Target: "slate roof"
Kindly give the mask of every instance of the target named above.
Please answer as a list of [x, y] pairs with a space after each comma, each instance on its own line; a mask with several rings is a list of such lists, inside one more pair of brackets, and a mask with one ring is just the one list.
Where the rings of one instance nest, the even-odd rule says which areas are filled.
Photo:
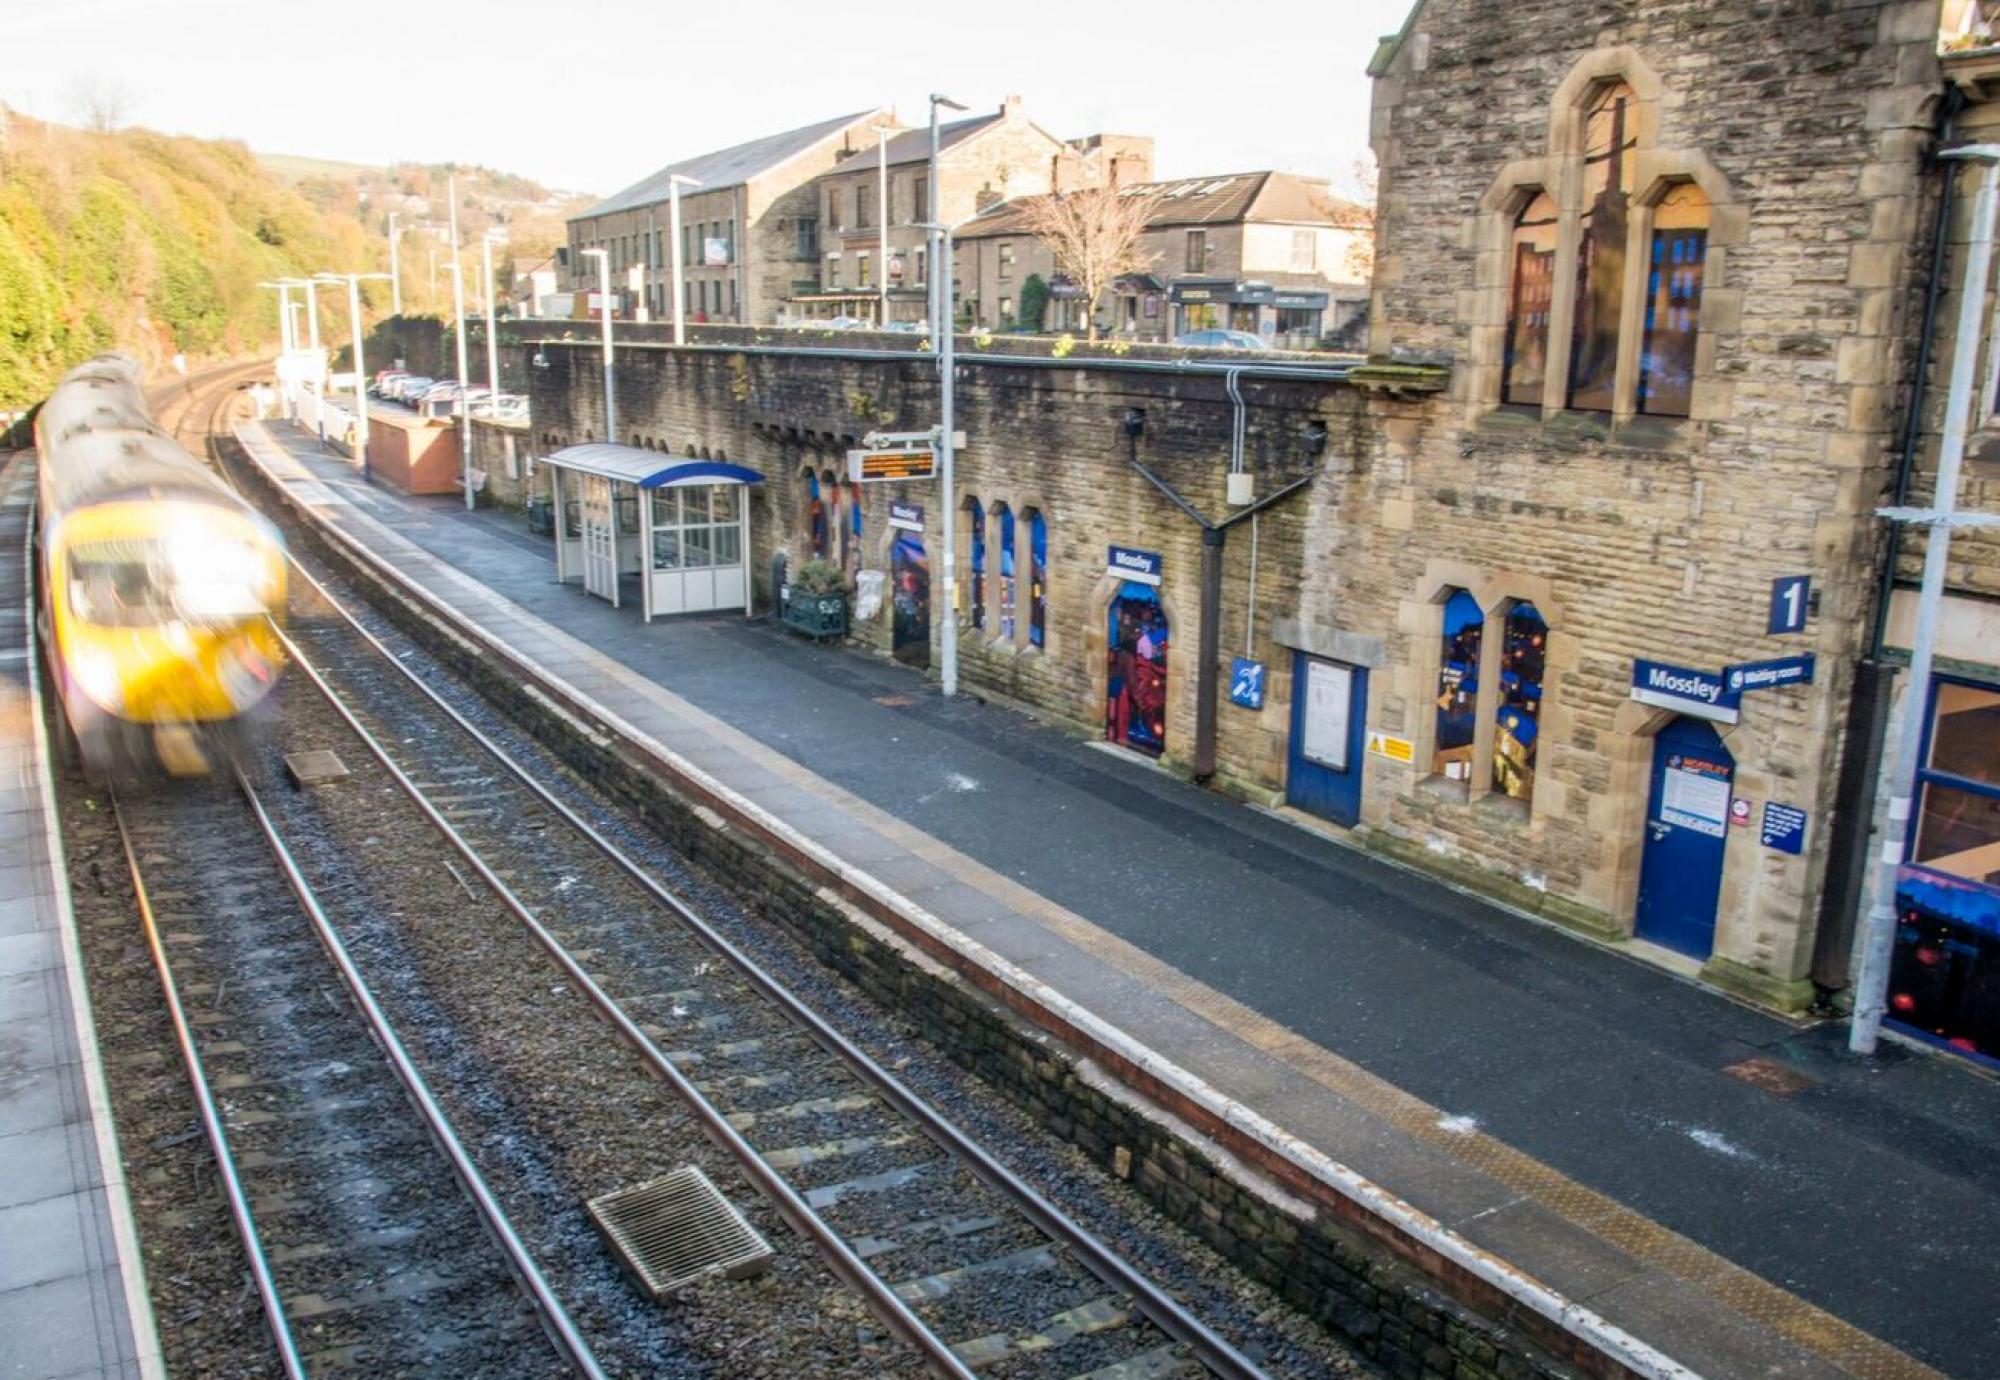
[[[1151, 191], [1161, 197], [1147, 229], [1236, 223], [1244, 221], [1308, 224], [1341, 224], [1354, 209], [1333, 195], [1327, 185], [1291, 173], [1259, 171], [1214, 177], [1181, 179], [1134, 185], [1126, 190], [1134, 194]], [[1004, 234], [1026, 233], [1029, 210], [1041, 197], [1024, 197], [1001, 203], [958, 232], [958, 240]]]
[[888, 114], [884, 109], [861, 111], [686, 159], [662, 168], [571, 218], [579, 221], [667, 200], [670, 176], [678, 174], [699, 180], [702, 192], [736, 186], [800, 154], [849, 127], [869, 122]]

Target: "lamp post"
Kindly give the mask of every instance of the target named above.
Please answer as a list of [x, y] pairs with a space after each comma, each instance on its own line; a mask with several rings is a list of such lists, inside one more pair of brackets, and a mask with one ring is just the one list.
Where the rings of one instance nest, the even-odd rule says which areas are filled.
[[486, 338], [489, 381], [489, 408], [497, 406], [499, 391], [499, 373], [497, 361], [497, 338], [494, 272], [492, 250], [494, 243], [507, 243], [507, 233], [489, 229], [481, 235], [486, 301]]
[[468, 383], [468, 365], [465, 332], [464, 286], [460, 248], [455, 173], [449, 180], [451, 267], [453, 283], [457, 378], [459, 389], [456, 411], [458, 417], [465, 507], [469, 512], [476, 507], [476, 496], [473, 488], [471, 437], [465, 394]]
[[[940, 420], [936, 444], [943, 503], [942, 557], [945, 615], [940, 629], [941, 693], [948, 698], [956, 695], [958, 675], [956, 587], [955, 412], [955, 339], [948, 327], [938, 338], [940, 379]], [[922, 226], [933, 244], [941, 244], [947, 257], [951, 251], [953, 233], [966, 221], [951, 226], [929, 221]]]
[[892, 126], [877, 124], [872, 127], [878, 136], [878, 214], [880, 230], [878, 237], [879, 261], [877, 268], [878, 290], [878, 329], [888, 326], [889, 245], [888, 240], [890, 217], [888, 171], [886, 148], [888, 136], [896, 130]]
[[387, 233], [390, 262], [389, 278], [392, 285], [392, 315], [399, 317], [403, 314], [400, 291], [398, 213], [390, 212], [387, 217], [388, 223]]
[[368, 458], [369, 426], [366, 398], [366, 381], [359, 283], [365, 280], [393, 279], [393, 275], [354, 273], [342, 274], [323, 272], [315, 275], [316, 280], [331, 283], [345, 282], [347, 286], [353, 363], [356, 449], [361, 465], [364, 482], [370, 477], [370, 467]]
[[[613, 367], [613, 337], [610, 288], [609, 250], [602, 248], [589, 248], [582, 251], [583, 256], [598, 259], [600, 294], [602, 355], [603, 359], [606, 440], [615, 444], [617, 437], [615, 409], [615, 389]], [[676, 318], [678, 323], [678, 298]]]
[[1952, 530], [2000, 525], [2000, 515], [1957, 512], [1957, 492], [1975, 391], [1974, 375], [1995, 237], [1996, 196], [2000, 194], [2000, 144], [1978, 144], [1949, 150], [1937, 156], [1979, 164], [1981, 175], [1960, 294], [1961, 307], [1938, 456], [1932, 508], [1883, 508], [1877, 514], [1891, 521], [1929, 528], [1911, 648], [1909, 673], [1890, 781], [1890, 793], [1873, 896], [1861, 931], [1849, 1047], [1855, 1054], [1873, 1054], [1885, 1008], [1897, 926], [1897, 887], [1913, 808], [1914, 781], [1926, 735], [1929, 691]]
[[[678, 173], [669, 175], [670, 241], [673, 314], [673, 338], [676, 345], [685, 345], [685, 297], [683, 276], [682, 231], [680, 207], [680, 186], [685, 185], [696, 187], [703, 185], [696, 179]], [[609, 381], [609, 324], [606, 328], [607, 386]]]
[[938, 254], [940, 190], [939, 182], [940, 136], [939, 112], [942, 107], [962, 112], [968, 108], [941, 94], [930, 94], [929, 148], [926, 215], [928, 234], [929, 319], [934, 342], [949, 326], [945, 308], [939, 304], [949, 302], [950, 289], [938, 287], [941, 277]]

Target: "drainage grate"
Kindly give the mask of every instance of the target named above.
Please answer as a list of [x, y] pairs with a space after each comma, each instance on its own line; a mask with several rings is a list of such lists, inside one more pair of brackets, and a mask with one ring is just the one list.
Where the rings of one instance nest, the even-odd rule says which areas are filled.
[[698, 1167], [688, 1166], [646, 1183], [602, 1195], [586, 1203], [592, 1220], [625, 1267], [656, 1302], [673, 1289], [713, 1272], [737, 1279], [764, 1271], [772, 1260], [772, 1249]]
[[284, 758], [287, 771], [296, 785], [302, 789], [330, 783], [346, 777], [349, 773], [343, 762], [331, 750], [318, 749], [289, 755]]

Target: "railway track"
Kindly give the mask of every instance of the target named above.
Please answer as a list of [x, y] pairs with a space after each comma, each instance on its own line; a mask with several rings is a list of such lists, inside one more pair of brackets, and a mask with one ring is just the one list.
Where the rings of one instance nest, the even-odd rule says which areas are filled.
[[316, 584], [297, 602], [291, 631], [294, 685], [310, 684], [341, 719], [348, 734], [448, 849], [465, 904], [509, 915], [647, 1068], [667, 1083], [753, 1182], [936, 1375], [1251, 1378], [1263, 1372], [1186, 1309], [1006, 1169], [827, 1024], [434, 693]]
[[[323, 907], [305, 884], [252, 783], [239, 776], [233, 785], [126, 787], [111, 803], [141, 922], [225, 1199], [285, 1375], [603, 1376], [568, 1316], [547, 1287], [347, 955]], [[527, 1297], [510, 1287], [510, 1266]]]

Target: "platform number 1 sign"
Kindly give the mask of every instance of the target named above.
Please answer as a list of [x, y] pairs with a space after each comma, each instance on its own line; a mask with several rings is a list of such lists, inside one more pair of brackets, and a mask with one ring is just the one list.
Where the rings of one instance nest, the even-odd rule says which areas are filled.
[[1246, 709], [1261, 710], [1264, 699], [1264, 662], [1238, 656], [1233, 660], [1229, 693], [1231, 702]]
[[1786, 576], [1773, 581], [1767, 632], [1771, 634], [1790, 634], [1804, 631], [1811, 602], [1811, 578], [1807, 576]]

